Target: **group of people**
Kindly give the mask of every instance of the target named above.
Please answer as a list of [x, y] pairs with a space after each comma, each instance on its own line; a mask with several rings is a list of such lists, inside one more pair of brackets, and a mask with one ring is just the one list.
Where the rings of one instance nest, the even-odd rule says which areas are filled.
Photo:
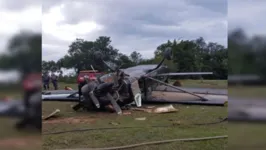
[[51, 76], [47, 73], [46, 73], [42, 75], [43, 86], [44, 90], [49, 90], [50, 88], [50, 80], [52, 83], [55, 91], [56, 90], [58, 89], [58, 76], [57, 76], [53, 73], [52, 72]]

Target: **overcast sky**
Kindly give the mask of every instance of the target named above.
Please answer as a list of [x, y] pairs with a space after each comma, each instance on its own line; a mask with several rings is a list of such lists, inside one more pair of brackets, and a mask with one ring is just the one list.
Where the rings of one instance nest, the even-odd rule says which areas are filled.
[[170, 39], [178, 38], [187, 39], [195, 39], [201, 36], [208, 41], [218, 42], [223, 45], [227, 45], [227, 0], [77, 0], [73, 1], [67, 0], [45, 0], [43, 3], [43, 17], [42, 22], [43, 32], [43, 60], [57, 60], [62, 57], [67, 53], [68, 47], [75, 38], [83, 38], [87, 40], [94, 40], [99, 36], [110, 36], [112, 40], [112, 45], [123, 53], [128, 54], [135, 50], [139, 51], [145, 58], [153, 57], [153, 53], [158, 45]]
[[[40, 0], [0, 0], [0, 52], [4, 51], [6, 42], [13, 34], [22, 29], [28, 29], [38, 31], [41, 29], [41, 21], [42, 19], [43, 37], [43, 60], [57, 60], [66, 54], [69, 44], [76, 38], [83, 38], [87, 40], [93, 40], [102, 35], [111, 37], [115, 47], [125, 54], [129, 54], [135, 50], [139, 51], [145, 57], [152, 57], [154, 51], [158, 45], [167, 40], [177, 38], [190, 39], [194, 39], [200, 36], [204, 37], [208, 41], [218, 42], [223, 45], [227, 45], [227, 21], [228, 19], [230, 29], [239, 26], [244, 28], [250, 34], [266, 32], [263, 14], [266, 14], [266, 1], [260, 0], [232, 0], [228, 1], [228, 18], [227, 15], [227, 0], [166, 0], [129, 0], [75, 0], [75, 2], [70, 0], [46, 0], [41, 2]], [[41, 19], [41, 4], [43, 7], [43, 16]]]
[[4, 51], [7, 43], [10, 37], [16, 33], [23, 29], [39, 32], [41, 32], [41, 17], [42, 13], [41, 8], [41, 0], [0, 0], [0, 49], [0, 53]]

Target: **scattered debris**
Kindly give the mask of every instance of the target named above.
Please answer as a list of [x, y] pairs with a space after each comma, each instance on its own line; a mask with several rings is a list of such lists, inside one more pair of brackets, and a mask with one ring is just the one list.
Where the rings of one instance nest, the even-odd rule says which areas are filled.
[[143, 121], [146, 120], [146, 117], [141, 117], [143, 118], [135, 118], [135, 120]]
[[67, 90], [74, 90], [70, 87], [66, 86], [65, 87], [64, 89]]
[[152, 112], [155, 113], [166, 113], [179, 111], [177, 109], [172, 106], [174, 105], [168, 105], [170, 106], [165, 106], [154, 108]]
[[120, 124], [120, 123], [115, 122], [111, 122], [109, 123], [116, 126]]
[[173, 125], [181, 125], [181, 121], [173, 121]]
[[42, 116], [43, 121], [44, 120], [47, 120], [52, 118], [56, 116], [56, 115], [60, 113], [60, 111], [61, 110], [57, 109], [56, 110], [47, 116], [45, 117], [46, 116]]
[[132, 108], [132, 110], [142, 111], [150, 113], [167, 113], [179, 111], [177, 109], [172, 106], [174, 105], [167, 105], [169, 106], [164, 106], [151, 108], [147, 109], [149, 108]]

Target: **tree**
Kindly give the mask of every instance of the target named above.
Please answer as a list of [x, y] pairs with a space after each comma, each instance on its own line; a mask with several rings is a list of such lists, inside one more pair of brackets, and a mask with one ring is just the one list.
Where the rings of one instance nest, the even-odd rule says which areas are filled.
[[[141, 54], [137, 51], [133, 51], [129, 56], [120, 53], [118, 49], [114, 48], [111, 44], [111, 37], [101, 36], [94, 41], [87, 41], [83, 39], [77, 39], [71, 43], [69, 47], [68, 54], [55, 63], [55, 65], [67, 68], [71, 68], [75, 67], [76, 71], [81, 70], [91, 69], [91, 64], [96, 69], [100, 71], [108, 71], [108, 68], [102, 63], [100, 63], [96, 55], [97, 50], [101, 53], [103, 58], [106, 62], [114, 67], [122, 65], [121, 68], [126, 68], [142, 64], [158, 64], [163, 57], [164, 52], [166, 48], [170, 47], [173, 51], [173, 60], [169, 61], [167, 60], [163, 63], [168, 66], [171, 71], [178, 72], [198, 72], [196, 71], [214, 72], [214, 76], [203, 76], [209, 78], [213, 78], [226, 79], [228, 71], [228, 49], [223, 46], [213, 42], [206, 43], [204, 38], [200, 37], [194, 40], [175, 40], [169, 40], [164, 43], [160, 44], [157, 48], [154, 53], [154, 57], [150, 59], [143, 59]], [[189, 78], [195, 78], [193, 75]], [[252, 55], [249, 59], [254, 58]], [[249, 55], [244, 55], [247, 57]]]
[[61, 70], [61, 66], [60, 61], [56, 62], [55, 61], [51, 61], [45, 62], [47, 61], [42, 61], [42, 72], [45, 72], [50, 73], [48, 72], [55, 73], [55, 72], [59, 73], [60, 76], [62, 76], [63, 72]]
[[115, 63], [118, 56], [118, 50], [114, 48], [111, 44], [111, 40], [110, 37], [101, 36], [94, 41], [87, 41], [83, 39], [77, 39], [73, 42], [71, 44], [69, 47], [68, 54], [66, 55], [61, 59], [60, 60], [60, 64], [62, 64], [62, 66], [66, 68], [70, 68], [74, 67], [77, 71], [80, 70], [84, 70], [91, 69], [91, 65], [96, 69], [100, 71], [105, 71], [107, 70], [106, 66], [102, 63], [99, 63], [99, 60], [97, 60], [97, 56], [95, 54], [96, 51], [100, 51], [102, 55], [104, 60], [111, 63]]
[[130, 54], [130, 58], [132, 62], [136, 65], [138, 65], [142, 60], [142, 55], [138, 52], [134, 51]]

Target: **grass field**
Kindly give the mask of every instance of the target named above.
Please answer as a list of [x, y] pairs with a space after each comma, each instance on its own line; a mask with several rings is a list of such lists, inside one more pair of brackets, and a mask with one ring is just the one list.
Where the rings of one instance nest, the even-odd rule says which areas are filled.
[[[177, 113], [156, 115], [140, 112], [133, 112], [129, 115], [118, 116], [114, 114], [102, 113], [74, 112], [70, 107], [71, 103], [57, 103], [45, 102], [43, 105], [43, 114], [47, 114], [57, 108], [61, 109], [61, 114], [57, 120], [47, 121], [43, 123], [43, 133], [53, 132], [57, 131], [86, 128], [112, 127], [135, 126], [143, 126], [143, 128], [131, 129], [109, 130], [98, 130], [82, 132], [67, 133], [55, 135], [43, 135], [43, 149], [46, 150], [58, 148], [68, 148], [105, 147], [125, 145], [150, 141], [177, 138], [184, 138], [210, 136], [229, 134], [229, 142], [225, 139], [200, 142], [177, 142], [159, 145], [149, 146], [144, 146], [133, 149], [135, 150], [166, 149], [199, 150], [197, 149], [212, 150], [220, 150], [224, 149], [235, 150], [247, 150], [252, 149], [256, 150], [265, 149], [265, 140], [266, 136], [265, 125], [260, 124], [240, 123], [224, 123], [213, 125], [202, 126], [188, 125], [192, 123], [200, 123], [216, 121], [227, 115], [227, 108], [219, 107], [186, 106], [178, 105], [174, 106], [179, 110]], [[40, 138], [34, 134], [26, 132], [19, 132], [14, 130], [13, 126], [16, 120], [6, 119], [0, 119], [1, 123], [0, 134], [0, 149], [15, 149], [19, 146], [21, 150], [38, 150], [40, 145]], [[265, 87], [229, 87], [229, 95], [241, 97], [266, 97]], [[203, 81], [183, 80], [182, 85], [188, 87], [199, 87], [222, 88], [226, 88], [228, 82], [224, 81]], [[20, 91], [0, 91], [0, 97], [8, 95], [15, 98], [20, 98]], [[66, 86], [71, 86], [74, 90], [77, 84], [71, 84], [59, 83], [61, 90]], [[168, 125], [171, 127], [159, 128], [148, 128], [152, 125]], [[146, 120], [142, 121], [134, 120], [138, 117], [146, 117]], [[10, 147], [5, 146], [10, 145]]]
[[[127, 115], [118, 116], [115, 114], [103, 113], [73, 112], [70, 106], [72, 104], [70, 103], [45, 102], [43, 105], [43, 115], [47, 114], [57, 108], [61, 110], [61, 116], [56, 120], [43, 122], [43, 133], [74, 129], [108, 127], [121, 127], [125, 126], [142, 127], [144, 128], [130, 129], [106, 130], [98, 130], [82, 132], [66, 133], [55, 135], [43, 135], [43, 149], [46, 150], [62, 148], [95, 148], [117, 146], [139, 143], [143, 142], [179, 138], [203, 137], [208, 136], [227, 135], [227, 122], [213, 125], [199, 126], [189, 124], [196, 123], [204, 123], [217, 121], [227, 116], [227, 107], [221, 107], [190, 106], [174, 105], [179, 111], [175, 113], [163, 114], [151, 114], [135, 111], [131, 111], [131, 114]], [[177, 142], [159, 145], [149, 146], [144, 146], [133, 149], [136, 150], [149, 150], [153, 149], [157, 150], [162, 149], [176, 150], [180, 149], [185, 150], [197, 150], [201, 149], [208, 150], [222, 150], [227, 148], [227, 139], [219, 139], [215, 140], [198, 142]], [[182, 82], [183, 86], [192, 87], [205, 87], [226, 88], [228, 82], [224, 81], [198, 81], [187, 80]], [[76, 84], [69, 84], [59, 83], [61, 89], [65, 86], [69, 86], [75, 90]], [[148, 128], [153, 125], [167, 125], [170, 127], [158, 128]], [[146, 120], [140, 121], [134, 119], [140, 117], [146, 117]]]

